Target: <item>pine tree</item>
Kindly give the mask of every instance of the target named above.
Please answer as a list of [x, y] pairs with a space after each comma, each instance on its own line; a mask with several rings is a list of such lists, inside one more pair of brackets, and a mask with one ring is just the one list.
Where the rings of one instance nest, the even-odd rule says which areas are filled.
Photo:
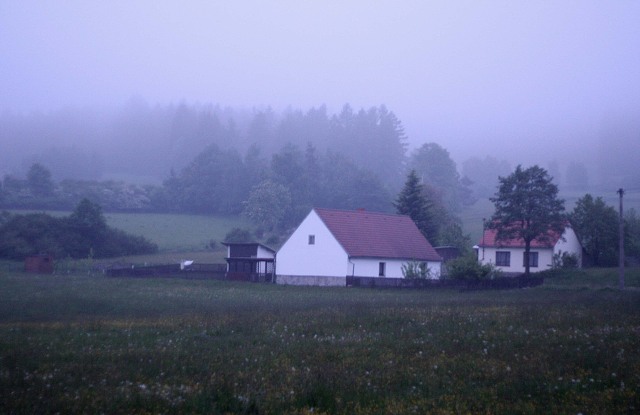
[[418, 228], [423, 234], [428, 239], [434, 240], [437, 232], [432, 213], [432, 203], [424, 196], [424, 190], [415, 170], [411, 170], [408, 175], [405, 183], [394, 204], [398, 214], [407, 215], [414, 221]]

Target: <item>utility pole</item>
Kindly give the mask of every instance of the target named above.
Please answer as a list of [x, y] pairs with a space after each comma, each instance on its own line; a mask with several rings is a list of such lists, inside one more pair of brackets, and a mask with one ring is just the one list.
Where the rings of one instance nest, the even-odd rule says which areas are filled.
[[483, 225], [482, 242], [482, 259], [484, 265], [485, 253], [485, 240], [486, 220], [484, 217], [482, 220]]
[[619, 286], [620, 290], [624, 290], [624, 272], [625, 274], [624, 263], [625, 256], [624, 253], [624, 230], [623, 207], [623, 199], [624, 191], [621, 187], [617, 192], [619, 195]]

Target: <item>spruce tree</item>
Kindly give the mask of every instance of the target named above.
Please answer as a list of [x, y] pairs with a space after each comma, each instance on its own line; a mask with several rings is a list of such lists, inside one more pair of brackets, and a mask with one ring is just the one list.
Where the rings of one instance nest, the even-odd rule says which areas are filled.
[[398, 214], [407, 215], [414, 221], [418, 228], [426, 238], [432, 241], [436, 239], [436, 228], [431, 210], [433, 204], [424, 196], [424, 190], [415, 170], [411, 170], [408, 175], [405, 183], [394, 204]]

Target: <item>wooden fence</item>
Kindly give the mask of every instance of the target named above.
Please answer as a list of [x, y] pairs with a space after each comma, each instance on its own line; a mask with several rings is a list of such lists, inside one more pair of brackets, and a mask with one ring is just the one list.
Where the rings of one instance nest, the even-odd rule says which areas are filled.
[[105, 274], [110, 277], [139, 277], [143, 278], [162, 277], [167, 277], [193, 279], [208, 279], [225, 280], [226, 264], [199, 264], [195, 263], [181, 269], [180, 264], [139, 266], [133, 265], [111, 267], [104, 270]]
[[543, 284], [544, 280], [543, 276], [533, 276], [501, 277], [493, 279], [483, 280], [456, 280], [444, 279], [440, 280], [422, 279], [388, 278], [347, 276], [346, 286], [377, 288], [398, 288], [421, 289], [439, 289], [443, 288], [465, 290], [511, 289], [533, 287], [538, 286]]

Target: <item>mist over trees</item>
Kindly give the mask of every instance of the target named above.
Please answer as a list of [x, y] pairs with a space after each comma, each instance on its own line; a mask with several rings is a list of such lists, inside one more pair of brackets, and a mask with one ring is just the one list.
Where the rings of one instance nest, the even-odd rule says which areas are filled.
[[604, 122], [601, 130], [597, 149], [598, 185], [603, 186], [610, 186], [614, 189], [618, 187], [636, 187], [640, 180], [640, 170], [637, 166], [640, 162], [640, 120], [637, 115], [633, 117], [610, 117]]
[[417, 175], [425, 185], [429, 187], [444, 204], [446, 208], [457, 213], [463, 206], [473, 204], [475, 201], [472, 195], [472, 191], [470, 187], [471, 181], [467, 178], [461, 179], [458, 173], [456, 164], [451, 158], [448, 151], [436, 143], [426, 143], [412, 153], [409, 162], [410, 169], [414, 170]]
[[[133, 99], [118, 111], [66, 110], [44, 114], [18, 115], [6, 112], [0, 115], [0, 140], [7, 151], [0, 152], [0, 204], [3, 208], [72, 209], [85, 197], [108, 211], [184, 212], [201, 214], [244, 215], [263, 231], [279, 231], [296, 225], [313, 206], [347, 209], [364, 208], [375, 211], [394, 211], [393, 203], [403, 186], [408, 171], [415, 170], [423, 194], [431, 203], [430, 214], [438, 227], [429, 238], [432, 243], [462, 247], [469, 242], [456, 215], [479, 199], [492, 197], [499, 183], [497, 179], [511, 173], [510, 163], [501, 155], [471, 158], [462, 162], [460, 171], [447, 149], [434, 142], [427, 142], [410, 151], [402, 123], [385, 105], [358, 110], [346, 105], [332, 115], [324, 105], [303, 111], [293, 108], [278, 112], [270, 108], [228, 108], [217, 105], [190, 105], [185, 103], [152, 106], [139, 99]], [[562, 158], [555, 154], [556, 160], [547, 164], [556, 184], [564, 183], [568, 190], [585, 190], [595, 181], [593, 168], [572, 154]], [[638, 170], [629, 168], [632, 158], [622, 149], [612, 148], [600, 157], [600, 163], [616, 166], [609, 169], [607, 178], [618, 178], [624, 183], [633, 183]], [[637, 131], [628, 127], [622, 135], [627, 141]], [[263, 210], [267, 202], [271, 211]]]
[[486, 198], [493, 196], [498, 185], [498, 178], [506, 176], [511, 173], [512, 169], [509, 163], [504, 160], [500, 160], [491, 156], [487, 156], [483, 158], [475, 157], [465, 160], [462, 164], [462, 175], [468, 178], [472, 181], [471, 188], [475, 197]]
[[[401, 187], [411, 159], [418, 156], [409, 153], [408, 140], [399, 117], [383, 105], [358, 109], [346, 105], [333, 114], [324, 105], [304, 110], [290, 108], [277, 111], [269, 107], [257, 108], [232, 108], [209, 104], [193, 104], [182, 102], [166, 105], [151, 105], [142, 99], [132, 98], [124, 106], [114, 109], [99, 108], [65, 109], [44, 113], [23, 114], [6, 111], [0, 114], [0, 176], [24, 177], [31, 166], [38, 162], [51, 172], [53, 180], [116, 181], [122, 180], [134, 184], [160, 184], [169, 178], [172, 171], [177, 174], [208, 146], [214, 144], [224, 150], [235, 149], [243, 158], [252, 146], [256, 146], [267, 161], [288, 142], [304, 149], [310, 142], [320, 155], [329, 150], [348, 159], [359, 168], [371, 171], [391, 193], [396, 193]], [[554, 161], [542, 160], [560, 187], [588, 191], [606, 188], [629, 187], [640, 180], [637, 165], [640, 148], [640, 126], [637, 121], [626, 119], [605, 119], [598, 134], [598, 143], [585, 142], [585, 147], [578, 153], [553, 154]], [[508, 174], [513, 164], [521, 164], [526, 156], [495, 152], [488, 146], [486, 155], [479, 155], [460, 161], [459, 182], [472, 191], [471, 198], [490, 197], [497, 185], [497, 177]], [[443, 196], [447, 203], [456, 198], [455, 193]], [[416, 153], [423, 146], [413, 138]]]
[[126, 180], [138, 183], [157, 184], [168, 178], [172, 170], [177, 172], [189, 165], [199, 153], [213, 143], [224, 150], [233, 149], [244, 156], [252, 146], [257, 146], [264, 157], [268, 158], [289, 143], [303, 147], [310, 142], [321, 154], [329, 149], [350, 159], [358, 168], [376, 166], [375, 173], [387, 187], [397, 189], [402, 185], [407, 140], [400, 120], [384, 106], [355, 110], [346, 104], [338, 114], [329, 114], [325, 105], [305, 111], [290, 109], [278, 114], [270, 108], [260, 109], [234, 109], [213, 105], [188, 105], [184, 103], [162, 106], [151, 106], [140, 99], [132, 99], [119, 111], [66, 110], [44, 114], [38, 113], [27, 115], [7, 113], [0, 114], [0, 139], [4, 150], [0, 155], [0, 175], [22, 176], [33, 163], [39, 163], [47, 167], [56, 181], [67, 179], [80, 180]]

